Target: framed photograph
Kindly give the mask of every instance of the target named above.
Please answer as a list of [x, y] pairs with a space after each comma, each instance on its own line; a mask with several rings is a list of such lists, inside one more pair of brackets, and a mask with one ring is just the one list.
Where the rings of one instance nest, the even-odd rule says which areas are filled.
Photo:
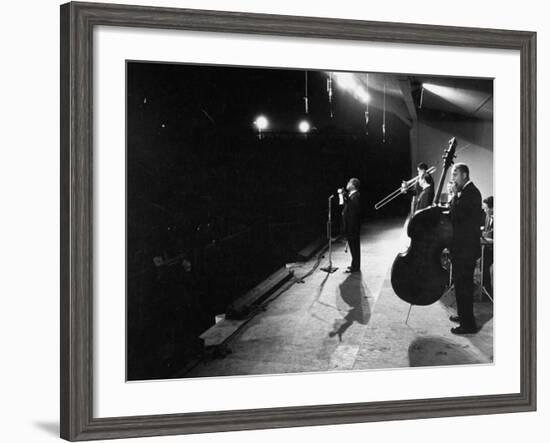
[[530, 411], [536, 410], [536, 36], [532, 32], [69, 2], [61, 7], [61, 437], [70, 441]]

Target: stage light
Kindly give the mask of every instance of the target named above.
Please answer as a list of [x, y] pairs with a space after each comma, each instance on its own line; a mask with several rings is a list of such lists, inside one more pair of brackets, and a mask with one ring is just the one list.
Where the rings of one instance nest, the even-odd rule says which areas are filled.
[[355, 96], [361, 101], [366, 104], [370, 102], [370, 96], [364, 89], [360, 88], [358, 88], [354, 93]]
[[342, 88], [346, 90], [353, 91], [357, 86], [356, 82], [353, 76], [353, 74], [349, 73], [335, 73], [336, 78], [337, 80], [337, 84]]
[[266, 117], [262, 115], [258, 117], [257, 117], [255, 121], [254, 120], [254, 125], [257, 127], [260, 132], [265, 130], [268, 126], [268, 121]]
[[434, 84], [428, 83], [423, 83], [422, 86], [425, 89], [436, 94], [451, 88], [448, 87], [440, 86]]
[[[452, 86], [447, 86], [428, 83], [423, 83], [422, 86], [424, 90], [457, 107], [465, 111], [469, 112], [476, 107], [475, 106], [486, 98], [487, 94], [482, 91], [478, 91]], [[423, 94], [423, 104], [426, 104], [426, 99], [429, 97]]]
[[463, 93], [461, 89], [449, 86], [444, 86], [428, 83], [423, 83], [422, 86], [424, 89], [432, 93], [440, 96], [443, 98], [451, 100], [459, 98], [460, 94]]
[[362, 102], [366, 104], [370, 101], [370, 95], [360, 83], [356, 80], [355, 74], [351, 73], [334, 73], [338, 86], [350, 93], [353, 97]]
[[310, 130], [310, 123], [304, 120], [300, 122], [298, 126], [300, 132], [305, 133], [309, 132]]

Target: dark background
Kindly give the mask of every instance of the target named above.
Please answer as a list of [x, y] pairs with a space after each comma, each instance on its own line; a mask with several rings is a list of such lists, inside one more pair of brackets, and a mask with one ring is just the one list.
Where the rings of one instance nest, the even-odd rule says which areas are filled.
[[[399, 186], [401, 180], [411, 176], [408, 128], [389, 112], [386, 116], [386, 141], [382, 141], [382, 110], [371, 108], [368, 133], [364, 118], [364, 105], [334, 85], [331, 119], [325, 72], [308, 71], [309, 115], [304, 114], [304, 71], [127, 62], [127, 375], [129, 380], [172, 377], [203, 350], [198, 335], [214, 324], [214, 316], [225, 312], [229, 303], [286, 263], [295, 261], [297, 252], [312, 241], [325, 235], [327, 198], [353, 176], [360, 178], [364, 219], [406, 214], [409, 208], [408, 198], [398, 199], [375, 214], [374, 203]], [[266, 115], [270, 126], [260, 140], [253, 124], [258, 115]], [[307, 136], [298, 132], [297, 125], [304, 117], [311, 123], [312, 130]], [[335, 229], [339, 230], [339, 210], [334, 209]]]

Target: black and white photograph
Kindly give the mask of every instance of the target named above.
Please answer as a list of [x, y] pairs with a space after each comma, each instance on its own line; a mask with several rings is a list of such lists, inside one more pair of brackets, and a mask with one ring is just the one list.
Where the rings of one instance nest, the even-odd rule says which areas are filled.
[[495, 198], [493, 190], [493, 79], [390, 72], [353, 72], [138, 61], [126, 60], [126, 371], [127, 381], [343, 371], [355, 371], [493, 364], [494, 314], [493, 262]]
[[543, 197], [550, 187], [550, 136], [544, 125], [550, 117], [548, 74], [550, 47], [549, 8], [532, 0], [505, 4], [467, 0], [452, 5], [428, 0], [380, 2], [339, 2], [220, 0], [85, 0], [6, 2], [2, 27], [1, 229], [2, 427], [0, 440], [11, 443], [75, 441], [176, 443], [373, 442], [439, 443], [544, 441], [550, 418], [550, 390], [542, 376], [550, 369], [548, 281], [545, 270], [550, 261], [550, 199]]

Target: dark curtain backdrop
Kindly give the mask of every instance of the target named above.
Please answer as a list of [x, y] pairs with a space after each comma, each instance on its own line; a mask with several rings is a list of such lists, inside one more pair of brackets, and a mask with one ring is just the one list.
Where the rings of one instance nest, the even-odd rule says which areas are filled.
[[[400, 198], [376, 215], [373, 204], [411, 175], [408, 127], [388, 113], [386, 144], [381, 141], [381, 111], [372, 110], [367, 134], [362, 105], [335, 89], [333, 104], [334, 117], [330, 118], [324, 72], [308, 72], [309, 115], [304, 114], [304, 71], [142, 63], [127, 63], [127, 295], [128, 379], [170, 378], [203, 349], [198, 335], [214, 323], [214, 316], [223, 312], [230, 302], [286, 263], [295, 261], [297, 251], [325, 233], [327, 198], [353, 176], [361, 180], [365, 223], [371, 218], [406, 213], [409, 206], [408, 198]], [[269, 119], [269, 130], [259, 139], [252, 122], [261, 113]], [[296, 131], [298, 121], [307, 117], [314, 129], [306, 136]], [[339, 227], [339, 208], [334, 208], [335, 230]]]

